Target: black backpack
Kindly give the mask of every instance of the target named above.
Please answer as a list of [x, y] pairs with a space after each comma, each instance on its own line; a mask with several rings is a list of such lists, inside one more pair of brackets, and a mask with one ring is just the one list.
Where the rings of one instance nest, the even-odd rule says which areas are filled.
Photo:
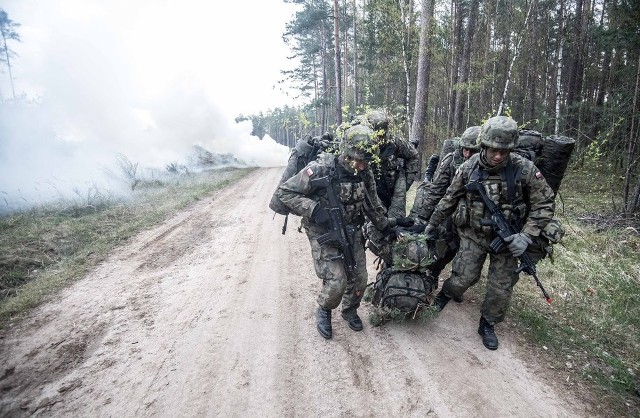
[[544, 138], [541, 133], [533, 130], [520, 130], [518, 144], [513, 151], [521, 156], [530, 160], [539, 168], [552, 190], [557, 193], [569, 163], [572, 152], [575, 145], [575, 140], [569, 137], [552, 135]]

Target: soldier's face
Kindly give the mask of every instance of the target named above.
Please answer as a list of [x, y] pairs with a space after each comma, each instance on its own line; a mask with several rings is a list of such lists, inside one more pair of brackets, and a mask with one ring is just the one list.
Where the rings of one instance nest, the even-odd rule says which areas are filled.
[[365, 170], [368, 164], [368, 161], [355, 158], [349, 162], [350, 167], [353, 169], [356, 174]]
[[474, 150], [467, 148], [462, 148], [462, 152], [464, 160], [466, 160], [476, 153], [476, 150]]
[[499, 149], [491, 148], [487, 148], [486, 153], [487, 161], [493, 166], [497, 165], [503, 162], [509, 156], [510, 150]]

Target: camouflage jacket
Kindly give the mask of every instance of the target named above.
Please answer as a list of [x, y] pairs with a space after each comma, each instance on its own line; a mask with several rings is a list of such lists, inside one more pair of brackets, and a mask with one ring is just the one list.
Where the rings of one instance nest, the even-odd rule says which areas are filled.
[[400, 138], [392, 137], [390, 142], [384, 145], [380, 152], [380, 165], [374, 169], [375, 178], [378, 195], [387, 209], [390, 206], [394, 192], [396, 181], [401, 173], [406, 176], [406, 188], [408, 189], [414, 181], [418, 179], [419, 175], [419, 157], [417, 149], [409, 142]]
[[318, 204], [328, 209], [329, 205], [325, 189], [317, 187], [311, 181], [326, 176], [330, 176], [336, 192], [345, 210], [345, 223], [361, 226], [365, 223], [365, 216], [370, 219], [377, 229], [383, 230], [388, 226], [394, 226], [386, 216], [386, 211], [377, 198], [375, 184], [372, 171], [368, 169], [355, 175], [343, 162], [342, 157], [337, 157], [333, 154], [323, 153], [316, 160], [311, 162], [297, 174], [279, 186], [276, 192], [280, 200], [291, 209], [292, 213], [302, 217], [302, 226], [307, 227], [311, 221], [311, 215]]
[[416, 199], [411, 213], [413, 218], [419, 223], [427, 224], [437, 204], [445, 194], [447, 189], [451, 183], [458, 168], [464, 161], [461, 148], [445, 155], [438, 167], [431, 182], [423, 182], [419, 187], [420, 190], [416, 193]]
[[[555, 208], [553, 192], [540, 172], [533, 163], [511, 152], [508, 159], [497, 167], [486, 167], [482, 162], [481, 153], [477, 153], [460, 166], [444, 196], [437, 205], [429, 221], [432, 225], [440, 225], [448, 216], [453, 214], [453, 221], [460, 228], [468, 227], [492, 237], [493, 232], [491, 227], [481, 225], [480, 220], [489, 218], [484, 204], [477, 193], [466, 192], [465, 185], [474, 178], [484, 184], [488, 196], [501, 208], [505, 218], [531, 237], [537, 237], [553, 217]], [[513, 168], [515, 187], [513, 199], [509, 196], [506, 176], [508, 160]]]

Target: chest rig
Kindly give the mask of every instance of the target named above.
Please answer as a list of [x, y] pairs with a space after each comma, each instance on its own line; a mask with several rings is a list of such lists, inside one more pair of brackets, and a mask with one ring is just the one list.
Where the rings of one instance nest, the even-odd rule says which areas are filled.
[[[491, 173], [477, 162], [471, 172], [469, 181], [476, 181], [483, 184], [486, 190], [487, 194], [502, 211], [505, 218], [515, 227], [520, 230], [528, 214], [526, 190], [523, 186], [522, 182], [523, 168], [515, 165], [510, 157], [504, 168], [495, 173]], [[476, 228], [480, 228], [479, 224], [474, 225], [474, 220], [480, 221], [472, 218], [484, 218], [488, 216], [485, 206], [481, 199], [474, 193], [467, 193], [467, 200], [472, 208], [471, 219], [472, 226]], [[487, 227], [482, 227], [483, 231]]]
[[345, 216], [345, 222], [351, 224], [360, 225], [364, 224], [364, 216], [363, 207], [366, 193], [364, 181], [361, 176], [351, 173], [340, 164], [335, 157], [333, 166], [329, 171], [329, 175], [331, 179], [331, 184], [344, 208]]

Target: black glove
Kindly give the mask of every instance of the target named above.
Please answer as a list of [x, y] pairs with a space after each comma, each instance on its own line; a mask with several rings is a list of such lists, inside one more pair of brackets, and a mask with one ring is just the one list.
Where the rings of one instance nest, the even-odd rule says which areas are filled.
[[317, 224], [323, 224], [329, 221], [329, 214], [327, 210], [319, 205], [318, 206], [317, 204], [312, 213], [311, 218], [312, 221]]
[[402, 227], [410, 227], [414, 225], [414, 221], [412, 218], [408, 217], [399, 217], [397, 218], [396, 219], [396, 225]]
[[425, 229], [426, 225], [421, 224], [417, 224], [410, 227], [406, 228], [405, 227], [405, 231], [413, 233], [422, 233]]
[[399, 227], [391, 227], [387, 226], [387, 227], [380, 231], [382, 235], [384, 240], [389, 241], [394, 240], [398, 237], [397, 236], [400, 231], [398, 231]]

